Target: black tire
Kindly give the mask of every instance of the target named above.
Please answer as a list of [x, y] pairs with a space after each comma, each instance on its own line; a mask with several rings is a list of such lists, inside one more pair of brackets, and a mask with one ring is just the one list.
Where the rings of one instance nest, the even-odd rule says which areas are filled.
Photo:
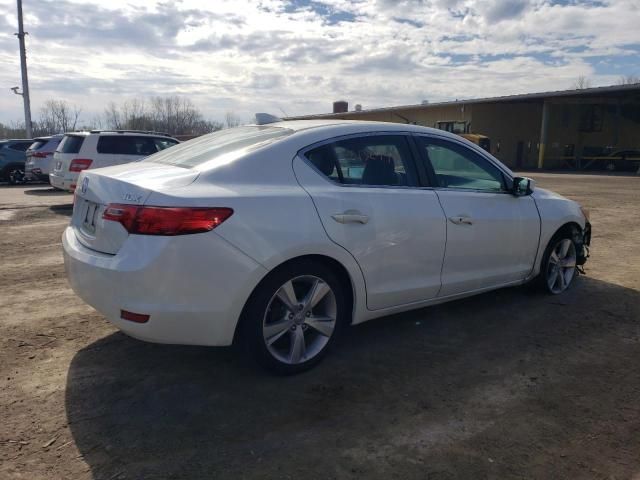
[[26, 183], [25, 175], [23, 170], [18, 167], [9, 167], [7, 175], [9, 185], [17, 185]]
[[[264, 279], [252, 294], [244, 308], [241, 320], [240, 339], [248, 354], [262, 367], [276, 374], [285, 375], [297, 374], [313, 367], [321, 361], [336, 341], [350, 317], [349, 307], [345, 288], [349, 288], [332, 269], [319, 262], [311, 260], [301, 260], [283, 266], [275, 270]], [[267, 346], [263, 331], [263, 324], [268, 313], [267, 309], [276, 293], [283, 285], [291, 280], [307, 276], [311, 276], [319, 278], [329, 286], [335, 299], [335, 308], [336, 316], [333, 331], [324, 347], [310, 359], [295, 364], [285, 363], [273, 355]]]
[[553, 290], [548, 281], [548, 276], [553, 266], [550, 260], [552, 253], [557, 247], [559, 243], [565, 240], [569, 240], [573, 246], [573, 249], [577, 252], [578, 247], [575, 240], [576, 232], [574, 228], [565, 228], [554, 234], [546, 248], [541, 262], [540, 273], [533, 283], [536, 288], [549, 294], [556, 295], [566, 291], [571, 285], [578, 275], [577, 268], [575, 271], [569, 283], [562, 291], [558, 292]]

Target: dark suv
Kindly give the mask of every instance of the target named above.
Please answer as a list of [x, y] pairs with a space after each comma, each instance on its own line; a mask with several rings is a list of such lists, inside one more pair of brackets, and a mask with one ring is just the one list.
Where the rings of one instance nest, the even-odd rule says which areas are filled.
[[26, 151], [34, 141], [30, 139], [16, 139], [12, 140], [0, 140], [0, 181], [7, 181], [11, 184], [24, 183], [24, 173], [26, 158]]

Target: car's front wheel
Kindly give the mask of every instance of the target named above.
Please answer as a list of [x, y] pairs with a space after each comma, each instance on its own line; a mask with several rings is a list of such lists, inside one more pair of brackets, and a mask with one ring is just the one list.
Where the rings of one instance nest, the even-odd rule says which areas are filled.
[[551, 241], [544, 255], [540, 279], [548, 292], [552, 294], [559, 294], [568, 289], [574, 279], [577, 275], [577, 250], [573, 235], [568, 233], [555, 236]]
[[344, 322], [348, 315], [344, 286], [333, 270], [318, 262], [304, 261], [285, 266], [266, 278], [250, 298], [243, 314], [243, 322], [245, 341], [251, 353], [262, 366], [281, 374], [291, 374], [307, 370], [319, 362], [336, 339]]

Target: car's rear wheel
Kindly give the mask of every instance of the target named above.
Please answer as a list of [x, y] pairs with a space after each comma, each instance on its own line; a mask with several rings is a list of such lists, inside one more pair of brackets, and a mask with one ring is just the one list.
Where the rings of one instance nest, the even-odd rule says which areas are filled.
[[309, 369], [318, 363], [324, 356], [337, 337], [347, 315], [346, 299], [341, 281], [333, 271], [320, 263], [303, 261], [282, 267], [268, 277], [258, 288], [249, 300], [243, 316], [243, 323], [245, 340], [253, 357], [263, 366], [272, 371], [283, 374], [297, 373]]
[[559, 294], [568, 289], [574, 279], [577, 275], [577, 251], [573, 236], [569, 233], [557, 235], [553, 238], [546, 250], [543, 260], [540, 279], [547, 291], [552, 294]]
[[8, 183], [12, 185], [22, 184], [26, 182], [24, 171], [18, 167], [11, 167], [8, 172], [7, 177], [8, 175]]

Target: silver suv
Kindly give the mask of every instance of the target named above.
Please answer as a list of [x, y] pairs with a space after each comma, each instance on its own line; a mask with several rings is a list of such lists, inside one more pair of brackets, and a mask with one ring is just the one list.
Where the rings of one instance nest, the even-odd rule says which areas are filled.
[[63, 137], [63, 133], [51, 136], [35, 138], [32, 145], [26, 150], [25, 180], [30, 181], [41, 181], [48, 182], [53, 160], [53, 156], [56, 149]]
[[81, 171], [139, 161], [148, 156], [179, 143], [177, 139], [161, 133], [144, 131], [124, 130], [94, 130], [89, 132], [74, 132], [65, 134], [54, 154], [53, 160], [54, 166], [49, 176], [49, 180], [52, 186], [56, 188], [73, 192], [76, 186], [77, 179]]

